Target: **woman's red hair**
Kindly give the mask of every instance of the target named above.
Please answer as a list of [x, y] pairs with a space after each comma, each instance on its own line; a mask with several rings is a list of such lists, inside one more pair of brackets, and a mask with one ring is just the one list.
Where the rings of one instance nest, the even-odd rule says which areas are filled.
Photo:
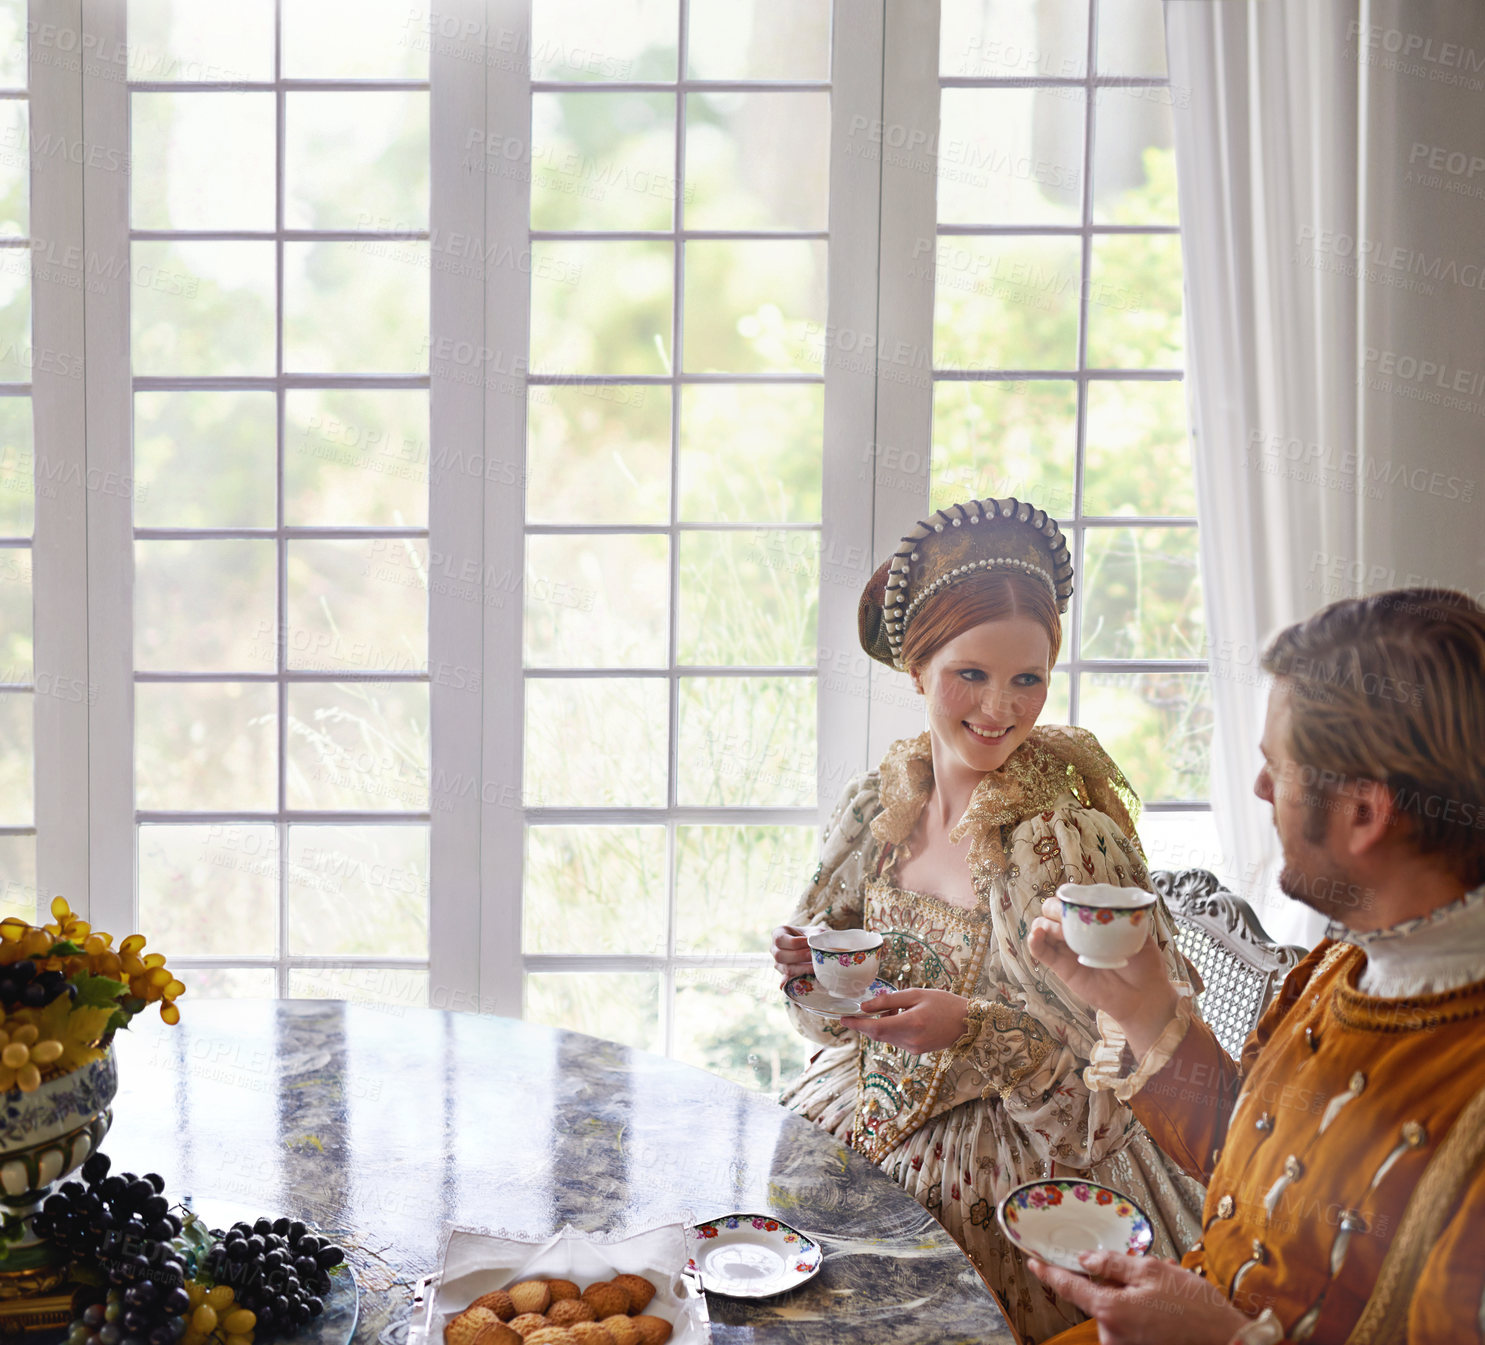
[[981, 624], [1019, 616], [1030, 618], [1040, 624], [1048, 635], [1050, 646], [1049, 665], [1056, 662], [1062, 638], [1062, 625], [1053, 594], [1040, 579], [1014, 570], [985, 571], [952, 583], [928, 598], [913, 616], [903, 637], [901, 660], [908, 672], [916, 672], [942, 647], [965, 632]]

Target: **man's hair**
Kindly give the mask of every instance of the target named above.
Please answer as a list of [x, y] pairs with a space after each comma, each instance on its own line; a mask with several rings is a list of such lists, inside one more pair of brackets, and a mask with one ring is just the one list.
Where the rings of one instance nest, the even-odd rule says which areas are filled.
[[1276, 636], [1263, 654], [1262, 667], [1292, 688], [1290, 756], [1322, 785], [1369, 779], [1386, 785], [1419, 853], [1436, 856], [1470, 888], [1485, 882], [1485, 611], [1465, 594], [1438, 588], [1412, 588], [1335, 602]]

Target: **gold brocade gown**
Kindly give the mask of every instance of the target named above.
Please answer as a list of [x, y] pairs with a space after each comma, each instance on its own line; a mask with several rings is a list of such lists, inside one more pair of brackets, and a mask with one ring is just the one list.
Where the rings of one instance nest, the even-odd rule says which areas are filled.
[[[1022, 1181], [1075, 1174], [1127, 1193], [1150, 1215], [1157, 1255], [1178, 1256], [1198, 1238], [1204, 1189], [1159, 1151], [1129, 1110], [1107, 1093], [1089, 1093], [1081, 1076], [1098, 1033], [1093, 1014], [1025, 951], [1025, 936], [1042, 900], [1064, 882], [1103, 882], [1148, 888], [1148, 875], [1131, 833], [1122, 778], [1088, 733], [1042, 727], [977, 789], [955, 838], [968, 832], [979, 903], [973, 910], [897, 886], [894, 872], [932, 784], [927, 735], [894, 745], [880, 770], [853, 782], [827, 833], [820, 870], [790, 923], [864, 927], [884, 934], [880, 976], [897, 986], [945, 989], [971, 1000], [969, 1031], [951, 1048], [918, 1056], [847, 1033], [838, 1022], [790, 1010], [800, 1031], [825, 1046], [780, 1100], [880, 1165], [946, 1227], [995, 1290], [1026, 1345], [1079, 1322], [1080, 1311], [1051, 1297], [1000, 1232], [994, 1215], [999, 1199]], [[1173, 979], [1185, 983], [1188, 976], [1162, 906], [1155, 927]], [[1122, 816], [1123, 829], [1094, 800]]]

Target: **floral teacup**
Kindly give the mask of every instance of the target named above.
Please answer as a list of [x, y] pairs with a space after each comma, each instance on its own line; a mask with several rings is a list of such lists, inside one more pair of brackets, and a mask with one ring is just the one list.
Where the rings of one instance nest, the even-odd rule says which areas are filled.
[[1056, 890], [1062, 909], [1061, 927], [1064, 940], [1083, 966], [1112, 969], [1125, 966], [1128, 959], [1140, 950], [1149, 934], [1154, 918], [1155, 895], [1142, 889], [1118, 887], [1108, 884], [1097, 883], [1088, 885], [1064, 884]]
[[882, 935], [861, 929], [821, 929], [809, 935], [807, 942], [811, 949], [814, 972], [817, 982], [830, 994], [846, 999], [861, 1000], [877, 976]]

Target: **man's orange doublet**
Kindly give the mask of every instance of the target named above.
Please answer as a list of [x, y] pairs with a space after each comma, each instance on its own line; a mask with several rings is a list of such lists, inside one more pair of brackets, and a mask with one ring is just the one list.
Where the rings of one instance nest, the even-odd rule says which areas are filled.
[[[1363, 996], [1353, 987], [1367, 956], [1361, 949], [1326, 941], [1294, 969], [1235, 1064], [1203, 1023], [1194, 1020], [1172, 1058], [1130, 1101], [1154, 1139], [1187, 1170], [1209, 1182], [1201, 1241], [1184, 1257], [1184, 1265], [1209, 1279], [1251, 1316], [1273, 1307], [1292, 1341], [1348, 1342], [1371, 1297], [1408, 1203], [1439, 1146], [1466, 1105], [1485, 1087], [1485, 981], [1437, 995], [1392, 1000]], [[1365, 1339], [1399, 1338], [1416, 1345], [1452, 1345], [1481, 1340], [1485, 1295], [1485, 1172], [1474, 1162], [1445, 1184], [1437, 1230], [1420, 1239], [1413, 1271], [1390, 1286], [1406, 1336], [1377, 1330]]]

